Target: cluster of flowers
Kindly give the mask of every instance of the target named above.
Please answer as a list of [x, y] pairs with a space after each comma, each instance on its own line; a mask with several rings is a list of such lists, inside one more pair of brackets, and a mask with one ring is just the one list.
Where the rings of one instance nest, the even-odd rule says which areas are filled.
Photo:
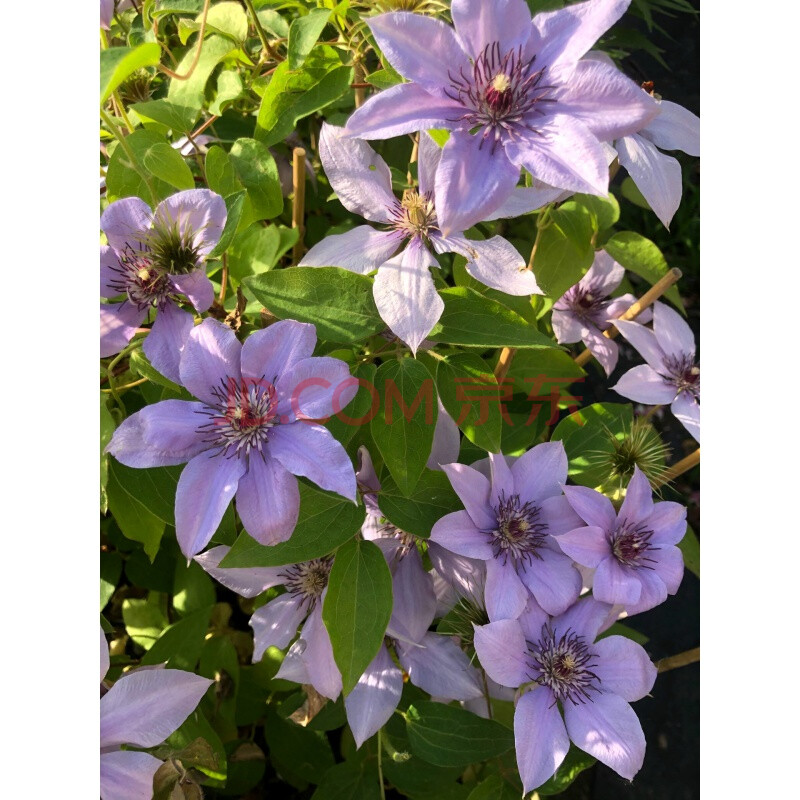
[[[288, 540], [299, 518], [297, 475], [368, 508], [362, 535], [379, 545], [393, 573], [394, 607], [383, 645], [344, 704], [358, 746], [384, 725], [400, 701], [404, 670], [410, 681], [438, 699], [462, 701], [480, 713], [488, 703], [479, 671], [465, 650], [473, 646], [493, 697], [516, 699], [515, 730], [518, 765], [526, 793], [545, 782], [564, 760], [570, 741], [628, 779], [642, 766], [646, 742], [630, 703], [651, 691], [656, 670], [641, 647], [621, 635], [597, 639], [618, 617], [647, 611], [677, 591], [684, 567], [677, 545], [686, 530], [685, 508], [674, 502], [655, 502], [646, 476], [635, 471], [619, 511], [595, 489], [567, 485], [567, 458], [561, 443], [539, 444], [517, 459], [495, 454], [471, 466], [438, 461], [465, 507], [438, 520], [425, 543], [386, 522], [379, 509], [380, 485], [366, 450], [357, 474], [344, 447], [318, 422], [353, 399], [357, 386], [343, 360], [314, 357], [315, 326], [284, 319], [239, 341], [232, 329], [210, 317], [195, 326], [193, 314], [179, 307], [184, 298], [201, 314], [214, 302], [204, 263], [219, 241], [227, 218], [223, 199], [209, 190], [190, 190], [169, 197], [154, 210], [137, 197], [109, 204], [100, 222], [109, 244], [101, 248], [101, 297], [114, 301], [101, 304], [101, 356], [120, 353], [155, 309], [143, 350], [158, 371], [190, 392], [197, 400], [167, 400], [144, 407], [119, 425], [107, 451], [131, 468], [187, 464], [178, 481], [174, 518], [180, 548], [222, 584], [249, 598], [280, 585], [285, 591], [252, 614], [256, 660], [270, 647], [289, 648], [277, 676], [313, 686], [321, 694], [335, 700], [343, 684], [320, 612], [334, 556], [277, 568], [227, 569], [219, 566], [228, 548], [206, 549], [232, 499], [246, 531], [264, 546]], [[695, 115], [642, 89], [590, 47], [624, 12], [630, 0], [592, 0], [531, 18], [525, 0], [452, 0], [454, 29], [438, 20], [410, 13], [388, 13], [367, 21], [384, 56], [408, 82], [377, 94], [352, 115], [345, 128], [323, 125], [319, 151], [329, 182], [346, 208], [373, 223], [323, 240], [307, 253], [300, 265], [339, 267], [374, 276], [374, 300], [389, 329], [415, 353], [443, 313], [430, 268], [437, 267], [436, 254], [461, 253], [473, 278], [510, 295], [542, 294], [515, 247], [499, 236], [478, 242], [463, 233], [478, 222], [526, 213], [574, 192], [607, 195], [610, 159], [618, 158], [666, 225], [680, 200], [680, 169], [656, 148], [697, 152]], [[676, 313], [659, 302], [653, 310], [653, 330], [632, 321], [615, 323], [648, 362], [621, 377], [616, 391], [641, 403], [668, 403], [693, 436], [699, 437], [699, 376], [692, 333]], [[558, 342], [584, 341], [610, 374], [617, 362], [616, 345], [601, 333], [634, 301], [630, 295], [609, 299], [622, 280], [622, 268], [601, 251], [589, 273], [556, 303], [551, 320]], [[419, 133], [418, 187], [395, 198], [388, 166], [365, 140]], [[160, 741], [190, 712], [209, 683], [195, 676], [179, 691], [177, 707], [145, 703]], [[429, 630], [458, 602], [474, 609], [475, 630], [457, 638]], [[175, 670], [126, 675], [104, 697], [104, 714], [139, 683], [179, 680]], [[110, 733], [104, 728], [104, 745], [152, 746], [158, 736]], [[126, 774], [154, 769], [151, 755], [127, 757]], [[451, 132], [443, 149], [424, 131], [435, 128]], [[103, 763], [113, 770], [123, 754], [108, 753]], [[534, 185], [517, 188], [522, 167]], [[435, 569], [425, 571], [423, 550]]]

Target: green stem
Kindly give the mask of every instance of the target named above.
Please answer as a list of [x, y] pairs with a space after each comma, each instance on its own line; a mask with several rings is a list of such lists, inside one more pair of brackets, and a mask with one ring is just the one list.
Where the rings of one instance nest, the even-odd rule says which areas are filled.
[[100, 116], [103, 121], [117, 140], [125, 153], [128, 157], [132, 165], [141, 176], [145, 182], [150, 193], [153, 203], [153, 208], [157, 207], [159, 200], [150, 176], [144, 170], [124, 137], [120, 132], [118, 127], [112, 118], [102, 109], [100, 109]]
[[377, 736], [377, 764], [379, 781], [381, 800], [385, 800], [385, 791], [382, 764], [382, 730], [379, 729]]
[[251, 0], [244, 0], [246, 6], [249, 13], [252, 18], [258, 36], [262, 44], [263, 50], [272, 58], [277, 61], [279, 59], [277, 54], [269, 43], [268, 38], [264, 29], [260, 22]]
[[138, 341], [129, 345], [113, 358], [106, 370], [110, 393], [125, 416], [127, 416], [126, 407], [117, 389], [114, 384], [114, 368], [134, 350], [140, 346], [142, 342]]

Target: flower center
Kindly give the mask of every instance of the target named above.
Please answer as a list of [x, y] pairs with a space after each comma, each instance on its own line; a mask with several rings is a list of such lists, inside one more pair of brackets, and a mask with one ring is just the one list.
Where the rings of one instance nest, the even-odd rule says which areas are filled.
[[433, 200], [429, 194], [420, 194], [415, 190], [406, 190], [399, 205], [389, 210], [393, 217], [392, 226], [406, 235], [411, 237], [418, 236], [429, 238], [430, 232], [439, 230]]
[[192, 272], [198, 267], [200, 260], [199, 248], [195, 243], [195, 234], [188, 225], [183, 225], [183, 231], [176, 221], [167, 221], [156, 219], [153, 227], [145, 236], [145, 243], [151, 254], [152, 263], [162, 272], [179, 275]]
[[547, 533], [547, 525], [541, 519], [541, 509], [529, 501], [522, 505], [518, 493], [506, 498], [503, 492], [496, 510], [497, 528], [490, 532], [494, 558], [500, 558], [505, 564], [509, 557], [515, 562], [526, 560], [530, 563], [534, 558], [541, 559], [537, 551], [545, 544]]
[[664, 363], [669, 373], [670, 381], [676, 388], [679, 394], [683, 392], [687, 392], [696, 398], [699, 397], [700, 389], [700, 368], [695, 364], [691, 355], [687, 354], [683, 354], [679, 357], [669, 355], [664, 358]]
[[649, 557], [648, 553], [654, 552], [660, 549], [654, 546], [650, 541], [655, 531], [645, 527], [643, 523], [622, 523], [611, 535], [610, 543], [613, 555], [621, 565], [642, 569], [653, 569], [649, 564], [655, 563], [655, 559]]
[[154, 265], [150, 251], [145, 249], [135, 249], [127, 243], [123, 252], [119, 256], [118, 265], [111, 269], [116, 273], [114, 279], [108, 283], [118, 294], [127, 293], [131, 302], [141, 308], [160, 305], [168, 299], [173, 290], [167, 275], [162, 272]]
[[470, 128], [483, 129], [483, 142], [492, 137], [492, 151], [503, 137], [513, 139], [525, 131], [537, 131], [531, 124], [531, 114], [545, 114], [541, 105], [555, 101], [546, 94], [555, 87], [542, 84], [546, 69], [533, 70], [535, 56], [528, 58], [524, 56], [522, 47], [502, 54], [498, 41], [487, 45], [474, 62], [471, 76], [461, 68], [458, 74], [448, 73], [452, 85], [445, 92], [447, 96], [465, 106], [466, 112], [463, 116], [450, 122], [463, 122]]
[[243, 378], [239, 380], [229, 377], [220, 381], [220, 385], [212, 389], [212, 393], [218, 400], [217, 406], [203, 411], [211, 420], [198, 428], [206, 437], [207, 441], [220, 448], [220, 452], [229, 457], [236, 455], [249, 455], [252, 450], [262, 451], [268, 440], [269, 430], [279, 422], [276, 409], [277, 399], [275, 387], [262, 379]]
[[284, 579], [284, 584], [288, 592], [300, 598], [302, 602], [312, 607], [321, 596], [327, 585], [329, 576], [333, 561], [333, 557], [316, 559], [290, 566], [283, 572], [278, 574]]
[[589, 647], [584, 637], [576, 634], [570, 629], [558, 639], [549, 624], [542, 627], [541, 637], [535, 644], [528, 641], [529, 653], [530, 678], [540, 685], [548, 687], [553, 691], [557, 701], [564, 702], [568, 700], [575, 705], [592, 699], [590, 691], [601, 693], [600, 680], [591, 670], [598, 665], [591, 661], [597, 656]]
[[608, 302], [606, 296], [592, 290], [576, 285], [567, 291], [564, 301], [572, 313], [583, 321], [601, 329], [608, 326], [607, 313]]

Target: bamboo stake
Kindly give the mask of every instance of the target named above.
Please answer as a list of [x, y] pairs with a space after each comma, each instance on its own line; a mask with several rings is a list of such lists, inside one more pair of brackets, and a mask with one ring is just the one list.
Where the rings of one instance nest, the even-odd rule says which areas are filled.
[[682, 459], [665, 471], [654, 487], [657, 488], [670, 482], [699, 464], [700, 462], [700, 447], [694, 452]]
[[293, 260], [298, 263], [304, 252], [303, 240], [305, 231], [304, 224], [305, 185], [306, 169], [305, 164], [306, 150], [298, 147], [293, 149], [293, 188], [292, 227], [299, 229], [299, 235], [293, 249]]
[[[655, 284], [637, 301], [630, 306], [618, 319], [622, 321], [633, 320], [657, 300], [673, 285], [683, 276], [681, 270], [673, 267], [666, 275]], [[593, 357], [591, 351], [587, 348], [573, 360], [577, 365], [583, 366]], [[602, 334], [607, 338], [612, 339], [619, 335], [619, 330], [613, 325]]]
[[657, 667], [658, 673], [660, 673], [688, 665], [699, 662], [700, 660], [700, 646], [670, 657], [663, 658], [656, 662], [655, 666]]

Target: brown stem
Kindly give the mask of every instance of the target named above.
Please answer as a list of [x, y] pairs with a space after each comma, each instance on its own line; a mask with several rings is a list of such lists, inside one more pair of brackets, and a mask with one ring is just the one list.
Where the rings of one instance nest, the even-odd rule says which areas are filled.
[[228, 269], [227, 252], [222, 255], [223, 266], [221, 278], [221, 287], [219, 295], [219, 302], [221, 306], [225, 300], [228, 276]]
[[690, 650], [668, 657], [658, 660], [655, 665], [659, 673], [665, 672], [674, 669], [696, 663], [700, 661], [700, 646]]
[[363, 83], [365, 74], [362, 62], [361, 61], [357, 61], [354, 66], [354, 83], [353, 85], [355, 89], [355, 107], [360, 108], [365, 102], [367, 84]]
[[305, 149], [297, 147], [293, 151], [293, 192], [292, 215], [292, 227], [297, 228], [299, 232], [298, 239], [293, 248], [293, 259], [295, 263], [299, 262], [304, 252], [303, 240], [305, 231], [304, 224], [305, 186], [306, 169], [305, 165], [306, 153]]
[[199, 61], [203, 45], [207, 19], [210, 4], [210, 0], [205, 0], [202, 15], [201, 28], [200, 26], [197, 50], [193, 59], [191, 66], [185, 75], [181, 75], [163, 66], [159, 66], [159, 69], [170, 77], [175, 80], [188, 80], [192, 75]]

